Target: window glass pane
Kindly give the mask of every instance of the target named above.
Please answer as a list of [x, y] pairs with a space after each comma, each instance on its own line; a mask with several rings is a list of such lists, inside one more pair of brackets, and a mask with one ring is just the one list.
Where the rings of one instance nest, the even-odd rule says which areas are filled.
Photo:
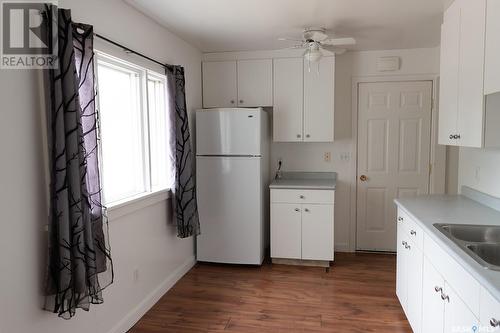
[[141, 103], [140, 97], [141, 83], [140, 72], [133, 71], [104, 61], [98, 61], [99, 104], [100, 110], [101, 129], [102, 175], [104, 198], [107, 203], [123, 199], [146, 191], [142, 122]]
[[171, 172], [168, 168], [168, 160], [169, 156], [168, 151], [168, 138], [170, 125], [168, 122], [166, 100], [166, 86], [164, 78], [149, 76], [148, 81], [148, 97], [149, 115], [150, 125], [149, 127], [150, 141], [151, 177], [152, 189], [163, 189], [169, 186]]

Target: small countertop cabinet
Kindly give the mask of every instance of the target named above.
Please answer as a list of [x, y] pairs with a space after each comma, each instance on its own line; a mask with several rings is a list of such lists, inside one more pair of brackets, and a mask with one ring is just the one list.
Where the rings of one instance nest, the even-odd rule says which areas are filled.
[[288, 179], [284, 178], [273, 182], [270, 187], [271, 195], [271, 257], [275, 263], [281, 260], [295, 260], [295, 263], [316, 264], [323, 266], [329, 266], [329, 262], [334, 260], [334, 217], [335, 179], [324, 179], [296, 178]]
[[445, 12], [441, 32], [440, 92], [439, 103], [439, 144], [472, 147], [500, 147], [500, 136], [496, 135], [500, 128], [500, 118], [493, 109], [489, 112], [486, 101], [490, 94], [500, 93], [500, 0], [455, 0]]

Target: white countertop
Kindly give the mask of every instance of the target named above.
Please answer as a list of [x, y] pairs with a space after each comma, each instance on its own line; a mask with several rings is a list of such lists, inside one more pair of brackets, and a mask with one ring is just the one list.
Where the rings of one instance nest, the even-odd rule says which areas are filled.
[[269, 187], [272, 189], [306, 189], [329, 190], [335, 190], [336, 184], [336, 173], [326, 172], [283, 172], [282, 178], [273, 180]]
[[429, 195], [412, 198], [401, 198], [395, 200], [396, 204], [405, 211], [423, 228], [425, 233], [431, 237], [438, 244], [453, 258], [460, 264], [487, 290], [500, 302], [500, 271], [496, 271], [485, 269], [457, 245], [432, 225], [438, 223], [463, 224], [494, 225], [500, 225], [500, 212], [473, 200], [461, 195], [449, 196], [451, 195]]

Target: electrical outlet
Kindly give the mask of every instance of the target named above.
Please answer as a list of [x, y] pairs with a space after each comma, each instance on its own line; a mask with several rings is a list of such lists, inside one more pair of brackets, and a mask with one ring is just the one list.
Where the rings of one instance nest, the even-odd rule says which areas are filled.
[[139, 269], [135, 268], [137, 269], [134, 269], [133, 274], [133, 279], [134, 283], [138, 282], [139, 278]]
[[324, 161], [327, 162], [331, 162], [331, 152], [325, 152], [324, 155]]
[[475, 171], [475, 178], [476, 182], [480, 182], [480, 167], [478, 166], [476, 166]]

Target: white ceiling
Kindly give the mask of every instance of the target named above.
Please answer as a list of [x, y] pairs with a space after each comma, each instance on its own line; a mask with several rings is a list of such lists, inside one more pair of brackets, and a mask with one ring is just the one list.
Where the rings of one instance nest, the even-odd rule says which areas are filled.
[[277, 41], [278, 36], [300, 37], [303, 27], [324, 27], [339, 37], [355, 37], [358, 43], [354, 50], [364, 50], [433, 47], [439, 45], [443, 8], [451, 1], [447, 0], [123, 0], [137, 9], [152, 18], [171, 31], [205, 52], [280, 49], [294, 44], [289, 42]]

